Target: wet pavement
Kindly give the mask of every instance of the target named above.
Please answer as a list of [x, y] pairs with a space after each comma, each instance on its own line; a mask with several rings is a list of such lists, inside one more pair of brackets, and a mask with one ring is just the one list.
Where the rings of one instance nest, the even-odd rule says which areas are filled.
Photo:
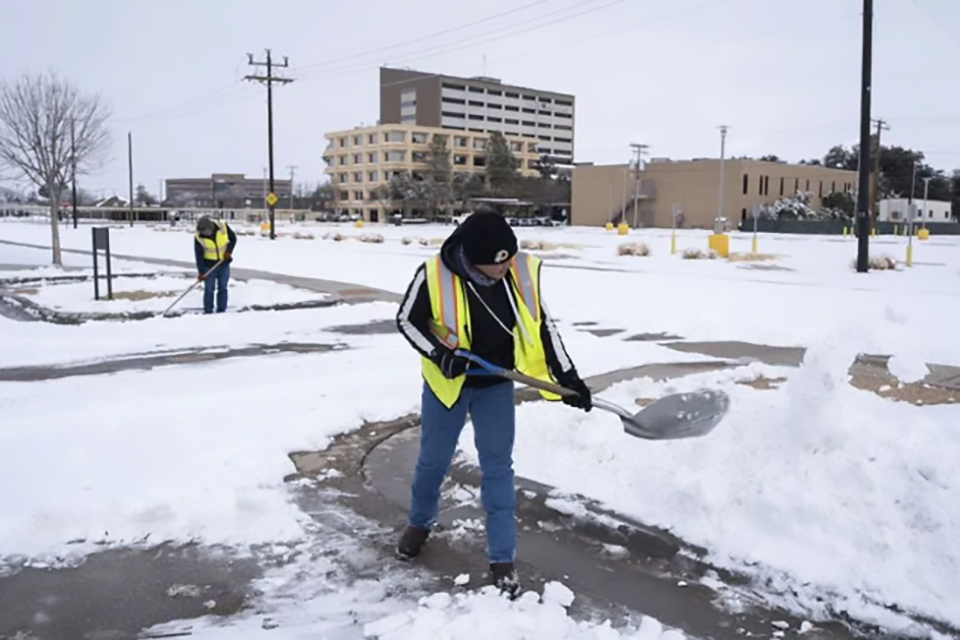
[[248, 585], [262, 572], [256, 560], [237, 559], [221, 554], [212, 554], [198, 547], [179, 547], [159, 546], [143, 550], [113, 550], [92, 554], [78, 567], [62, 569], [25, 568], [14, 574], [0, 579], [0, 638], [27, 638], [39, 640], [124, 640], [137, 637], [142, 629], [171, 620], [212, 615], [228, 616], [239, 611], [248, 597]]
[[345, 345], [335, 345], [312, 343], [278, 343], [253, 345], [242, 347], [206, 347], [194, 349], [126, 355], [117, 358], [87, 363], [47, 366], [31, 366], [0, 368], [0, 382], [33, 382], [71, 377], [110, 374], [125, 371], [144, 371], [167, 366], [185, 365], [207, 363], [226, 359], [265, 356], [287, 353], [307, 354], [312, 353], [322, 353], [349, 348]]

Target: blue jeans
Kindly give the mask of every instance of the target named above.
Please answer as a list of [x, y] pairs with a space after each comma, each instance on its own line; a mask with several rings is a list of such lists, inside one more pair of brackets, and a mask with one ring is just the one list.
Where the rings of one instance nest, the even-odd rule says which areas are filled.
[[230, 265], [225, 263], [221, 265], [208, 275], [204, 281], [203, 306], [205, 313], [212, 313], [214, 309], [214, 292], [216, 288], [216, 312], [221, 313], [226, 310], [228, 301], [228, 284], [230, 276]]
[[439, 401], [427, 385], [423, 385], [420, 451], [411, 490], [412, 496], [408, 524], [428, 531], [434, 525], [438, 514], [440, 489], [447, 472], [468, 414], [471, 414], [482, 476], [481, 487], [481, 501], [486, 512], [487, 551], [490, 563], [513, 562], [516, 548], [515, 493], [512, 453], [515, 436], [514, 386], [511, 381], [490, 387], [474, 389], [464, 388], [456, 404], [449, 410]]

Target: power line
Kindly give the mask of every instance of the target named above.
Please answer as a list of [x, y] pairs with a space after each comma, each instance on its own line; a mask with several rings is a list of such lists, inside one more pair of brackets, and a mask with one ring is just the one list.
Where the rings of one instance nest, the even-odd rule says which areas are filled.
[[912, 0], [912, 3], [926, 15], [928, 19], [929, 19], [942, 29], [954, 39], [960, 42], [960, 37], [950, 29], [927, 9], [916, 0]]

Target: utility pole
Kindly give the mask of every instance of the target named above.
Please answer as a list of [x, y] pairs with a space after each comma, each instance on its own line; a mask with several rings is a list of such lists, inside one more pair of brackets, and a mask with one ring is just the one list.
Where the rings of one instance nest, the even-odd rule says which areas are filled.
[[636, 152], [636, 177], [634, 185], [634, 195], [633, 228], [637, 228], [638, 224], [638, 204], [640, 193], [640, 180], [641, 182], [640, 172], [642, 169], [642, 157], [649, 147], [649, 145], [637, 143], [631, 143], [631, 148]]
[[269, 164], [269, 192], [267, 196], [267, 204], [269, 209], [270, 239], [275, 239], [275, 206], [277, 202], [275, 191], [275, 181], [273, 143], [273, 125], [272, 88], [274, 83], [281, 84], [290, 84], [293, 79], [276, 76], [272, 73], [275, 67], [281, 67], [285, 68], [289, 66], [288, 58], [284, 55], [283, 64], [273, 62], [270, 48], [265, 50], [266, 58], [264, 62], [258, 62], [254, 60], [253, 55], [248, 53], [248, 65], [266, 67], [266, 75], [246, 75], [244, 80], [259, 82], [266, 85], [267, 89], [268, 150]]
[[288, 166], [290, 173], [290, 206], [291, 212], [294, 208], [294, 182], [297, 166]]
[[871, 222], [870, 187], [870, 141], [872, 73], [872, 48], [873, 0], [863, 0], [862, 31], [861, 107], [860, 122], [860, 166], [858, 178], [857, 225], [858, 243], [856, 272], [865, 273], [869, 271], [869, 238]]
[[72, 213], [73, 228], [76, 229], [78, 225], [77, 196], [76, 173], [76, 154], [75, 131], [75, 119], [71, 118], [71, 169]]
[[130, 226], [134, 226], [134, 197], [133, 174], [133, 162], [132, 139], [132, 132], [128, 132], [128, 167], [129, 189]]
[[873, 150], [873, 166], [871, 171], [870, 196], [870, 212], [877, 210], [879, 199], [879, 188], [881, 149], [881, 132], [890, 129], [889, 125], [883, 119], [875, 119], [874, 122], [877, 128], [875, 140], [876, 146]]
[[[927, 216], [929, 216], [928, 203], [929, 184], [933, 177], [923, 177], [924, 185], [924, 211], [927, 211]], [[921, 215], [922, 228], [925, 228], [926, 218]]]
[[728, 131], [730, 127], [722, 124], [719, 128], [721, 135], [721, 148], [720, 157], [719, 180], [718, 211], [717, 217], [718, 219], [715, 223], [715, 227], [723, 217], [724, 201], [724, 185], [725, 179], [724, 175], [725, 155], [725, 142]]

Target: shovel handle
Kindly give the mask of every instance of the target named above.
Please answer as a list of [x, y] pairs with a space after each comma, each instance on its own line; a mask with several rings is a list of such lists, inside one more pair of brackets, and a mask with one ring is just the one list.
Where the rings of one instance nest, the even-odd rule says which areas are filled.
[[[198, 285], [202, 278], [200, 278], [194, 282], [160, 315], [165, 316], [191, 291]], [[204, 273], [202, 277], [207, 277], [225, 260], [221, 259]]]
[[455, 350], [455, 355], [462, 357], [478, 365], [483, 369], [490, 374], [499, 376], [540, 390], [550, 392], [562, 396], [578, 395], [576, 392], [559, 385], [534, 378], [515, 371], [499, 367], [470, 352], [462, 350]]

